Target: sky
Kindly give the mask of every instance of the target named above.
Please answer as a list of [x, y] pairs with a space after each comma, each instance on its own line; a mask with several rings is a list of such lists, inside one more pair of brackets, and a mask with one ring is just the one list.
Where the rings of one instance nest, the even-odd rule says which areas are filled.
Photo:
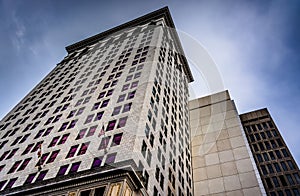
[[[93, 1], [31, 0], [0, 0], [0, 119], [4, 117], [22, 98], [62, 60], [67, 53], [65, 47], [73, 43], [111, 28], [165, 6], [168, 6], [177, 29], [183, 34], [190, 37], [205, 49], [213, 60], [221, 76], [224, 88], [229, 90], [231, 97], [235, 100], [239, 113], [243, 113], [258, 109], [267, 107], [296, 160], [300, 164], [300, 132], [297, 124], [300, 120], [300, 78], [300, 1], [294, 0], [285, 1], [281, 0], [253, 0], [249, 1], [239, 0], [225, 0], [165, 1], [121, 1], [103, 1], [97, 0]], [[191, 87], [198, 97], [205, 95], [209, 92], [198, 90], [206, 86], [196, 82]], [[203, 81], [196, 75], [196, 81]], [[189, 46], [183, 43], [184, 48]]]

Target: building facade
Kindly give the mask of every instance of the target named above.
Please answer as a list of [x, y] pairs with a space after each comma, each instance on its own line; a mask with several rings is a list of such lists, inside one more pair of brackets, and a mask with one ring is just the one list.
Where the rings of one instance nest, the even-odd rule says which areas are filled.
[[17, 106], [3, 118], [0, 125], [0, 195], [132, 195], [192, 195], [193, 191], [191, 162], [188, 102], [188, 83], [193, 80], [172, 20], [167, 7], [156, 11], [66, 47], [68, 54]]
[[242, 127], [236, 107], [233, 101], [230, 97], [228, 91], [218, 93], [189, 101], [190, 117], [190, 121], [192, 140], [191, 139], [192, 153], [193, 181], [194, 185], [194, 195], [247, 195], [251, 196], [256, 195], [266, 195], [264, 188], [259, 175], [250, 149]]
[[296, 196], [300, 195], [300, 172], [296, 163], [278, 129], [267, 109], [266, 108], [239, 115], [243, 125], [243, 126], [254, 157], [266, 191], [269, 195], [274, 196], [279, 195]]

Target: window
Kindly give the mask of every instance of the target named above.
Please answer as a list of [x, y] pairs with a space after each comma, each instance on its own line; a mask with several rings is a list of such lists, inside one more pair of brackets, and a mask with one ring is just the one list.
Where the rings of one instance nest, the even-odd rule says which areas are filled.
[[17, 171], [20, 171], [25, 169], [29, 162], [30, 162], [31, 158], [26, 158], [28, 159], [25, 159]]
[[280, 163], [284, 171], [288, 171], [288, 170], [287, 166], [285, 162], [282, 162]]
[[96, 157], [96, 159], [95, 157], [92, 165], [92, 168], [95, 168], [101, 166], [101, 165], [103, 158], [104, 157]]
[[9, 173], [7, 174], [12, 173], [17, 169], [21, 162], [21, 160], [14, 163], [14, 164], [8, 172]]
[[85, 143], [82, 144], [80, 149], [77, 155], [80, 155], [85, 154], [88, 148], [89, 144], [89, 142]]
[[44, 164], [50, 153], [49, 152], [44, 154], [41, 156], [42, 157], [38, 159], [38, 164], [37, 162], [36, 166], [40, 166]]
[[124, 101], [125, 99], [126, 94], [122, 94], [124, 95], [120, 95], [118, 99], [117, 103]]
[[131, 84], [131, 89], [137, 87], [138, 85], [138, 81], [136, 81]]
[[112, 90], [108, 90], [106, 96], [107, 97], [113, 94], [114, 89], [110, 89]]
[[49, 127], [45, 132], [43, 135], [43, 137], [49, 135], [53, 128], [54, 127]]
[[104, 97], [105, 96], [105, 92], [101, 92], [98, 97], [97, 99], [100, 99]]
[[68, 158], [73, 157], [75, 154], [79, 145], [74, 145], [76, 146], [72, 146], [67, 156], [65, 157]]
[[119, 124], [118, 124], [117, 128], [121, 128], [125, 126], [127, 121], [127, 117], [128, 116], [124, 117], [119, 120]]
[[106, 164], [110, 164], [115, 162], [116, 154], [117, 153], [111, 153], [113, 154], [108, 154], [105, 162]]
[[83, 138], [87, 130], [86, 128], [81, 130], [80, 129], [78, 136], [77, 134], [76, 140]]
[[106, 137], [103, 137], [102, 139], [99, 147], [98, 150], [106, 149], [108, 145], [110, 138], [110, 136]]
[[128, 103], [126, 104], [125, 104], [122, 112], [124, 113], [125, 112], [130, 111], [132, 103]]
[[288, 160], [287, 162], [291, 170], [294, 170], [295, 169], [294, 165], [291, 160]]
[[68, 133], [69, 134], [64, 134], [58, 144], [58, 145], [63, 144], [65, 143], [67, 139], [70, 134]]
[[109, 121], [106, 131], [110, 131], [114, 129], [116, 122], [116, 120], [111, 120], [113, 121]]
[[74, 116], [76, 111], [77, 110], [72, 110], [74, 111], [71, 111], [67, 117], [68, 118], [70, 118]]
[[101, 108], [106, 107], [108, 105], [109, 101], [109, 98], [108, 100], [104, 100], [102, 103]]
[[126, 84], [122, 87], [122, 91], [128, 90], [129, 89], [129, 85], [131, 84]]
[[56, 137], [55, 136], [48, 147], [52, 147], [55, 146], [59, 139], [59, 136]]
[[14, 148], [6, 158], [6, 160], [7, 160], [13, 157], [18, 150], [20, 148], [16, 148], [15, 150]]
[[100, 102], [96, 102], [98, 103], [95, 103], [92, 109], [92, 111], [98, 109], [99, 105], [100, 107]]
[[85, 108], [86, 107], [83, 107], [79, 109], [76, 115], [77, 116], [83, 113], [83, 112]]
[[275, 187], [279, 187], [280, 186], [277, 178], [275, 177], [276, 176], [272, 177], [272, 180], [275, 186]]
[[112, 143], [112, 146], [115, 146], [120, 145], [122, 138], [123, 133], [119, 133], [119, 134], [114, 135]]
[[117, 115], [120, 113], [121, 107], [122, 106], [117, 106], [119, 107], [115, 107], [113, 111], [112, 116]]
[[61, 166], [57, 174], [57, 176], [61, 176], [65, 174], [67, 170], [69, 165], [63, 165], [65, 166]]
[[14, 179], [10, 179], [5, 188], [6, 189], [7, 189], [11, 188], [14, 184], [16, 182], [17, 178], [12, 178]]
[[68, 173], [76, 173], [78, 170], [81, 162], [75, 162], [77, 163], [73, 163], [71, 166], [70, 172]]
[[32, 173], [34, 174], [29, 174], [24, 184], [28, 184], [32, 183], [33, 180], [37, 173]]
[[34, 138], [35, 139], [39, 138], [45, 130], [46, 129], [41, 129], [43, 130], [40, 130]]
[[50, 157], [47, 162], [48, 163], [54, 162], [54, 161], [56, 158], [60, 150], [59, 150], [52, 152], [52, 153]]
[[[35, 144], [29, 144], [26, 148], [22, 154], [23, 155], [27, 154], [31, 149], [34, 145]], [[1, 157], [0, 160], [1, 162]]]
[[64, 122], [58, 131], [59, 132], [65, 130], [67, 126], [69, 123], [70, 122], [65, 122], [65, 124]]
[[84, 124], [90, 123], [92, 120], [94, 116], [94, 114], [90, 115], [86, 118], [86, 120]]
[[41, 171], [36, 180], [36, 182], [41, 181], [44, 179], [48, 171], [49, 170], [44, 170], [46, 171]]
[[104, 113], [104, 111], [100, 112], [98, 112], [94, 120], [94, 121], [101, 120], [102, 117]]
[[288, 180], [290, 185], [294, 185], [295, 183], [291, 175], [289, 174], [286, 175], [286, 176]]
[[136, 91], [131, 91], [133, 92], [128, 93], [127, 99], [131, 99], [134, 98], [135, 94]]
[[32, 150], [31, 152], [36, 152], [40, 147], [43, 142], [44, 141], [39, 141], [41, 142], [38, 142]]
[[74, 120], [72, 120], [68, 128], [69, 129], [75, 127], [76, 123], [77, 123], [78, 119]]

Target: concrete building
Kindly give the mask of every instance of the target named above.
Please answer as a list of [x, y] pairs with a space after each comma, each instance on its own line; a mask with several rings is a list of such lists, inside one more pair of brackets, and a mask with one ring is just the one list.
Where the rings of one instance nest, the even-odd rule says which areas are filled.
[[279, 195], [296, 196], [300, 195], [300, 172], [298, 167], [286, 144], [279, 131], [270, 114], [266, 108], [239, 115], [243, 125], [243, 126], [254, 157], [266, 191], [268, 195], [274, 196]]
[[66, 47], [68, 54], [17, 106], [3, 118], [0, 125], [0, 195], [129, 195], [192, 195], [193, 190], [192, 179], [188, 106], [188, 85], [193, 79], [176, 32], [168, 8], [163, 8], [151, 13]]
[[265, 195], [265, 191], [259, 175], [250, 149], [241, 124], [237, 110], [234, 103], [230, 98], [227, 90], [219, 93], [193, 100], [189, 102], [191, 132], [192, 138], [191, 142], [192, 150], [193, 184], [194, 182], [194, 195]]

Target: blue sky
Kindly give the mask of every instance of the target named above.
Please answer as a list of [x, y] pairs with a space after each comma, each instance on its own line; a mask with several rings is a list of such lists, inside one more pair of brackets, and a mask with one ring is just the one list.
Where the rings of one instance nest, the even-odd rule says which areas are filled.
[[300, 86], [299, 80], [300, 68], [300, 2], [296, 0], [285, 1], [281, 0], [265, 1], [220, 0], [174, 1], [93, 1], [25, 0], [0, 0], [0, 92], [0, 119], [17, 104], [66, 54], [65, 47], [70, 44], [118, 25], [165, 6], [169, 6], [176, 27], [181, 31], [188, 34], [204, 46], [216, 63], [223, 80], [225, 88], [229, 90], [235, 102], [240, 113], [265, 107], [269, 109], [298, 163], [300, 163], [300, 151], [299, 144], [300, 132], [297, 124], [300, 120], [299, 114]]

